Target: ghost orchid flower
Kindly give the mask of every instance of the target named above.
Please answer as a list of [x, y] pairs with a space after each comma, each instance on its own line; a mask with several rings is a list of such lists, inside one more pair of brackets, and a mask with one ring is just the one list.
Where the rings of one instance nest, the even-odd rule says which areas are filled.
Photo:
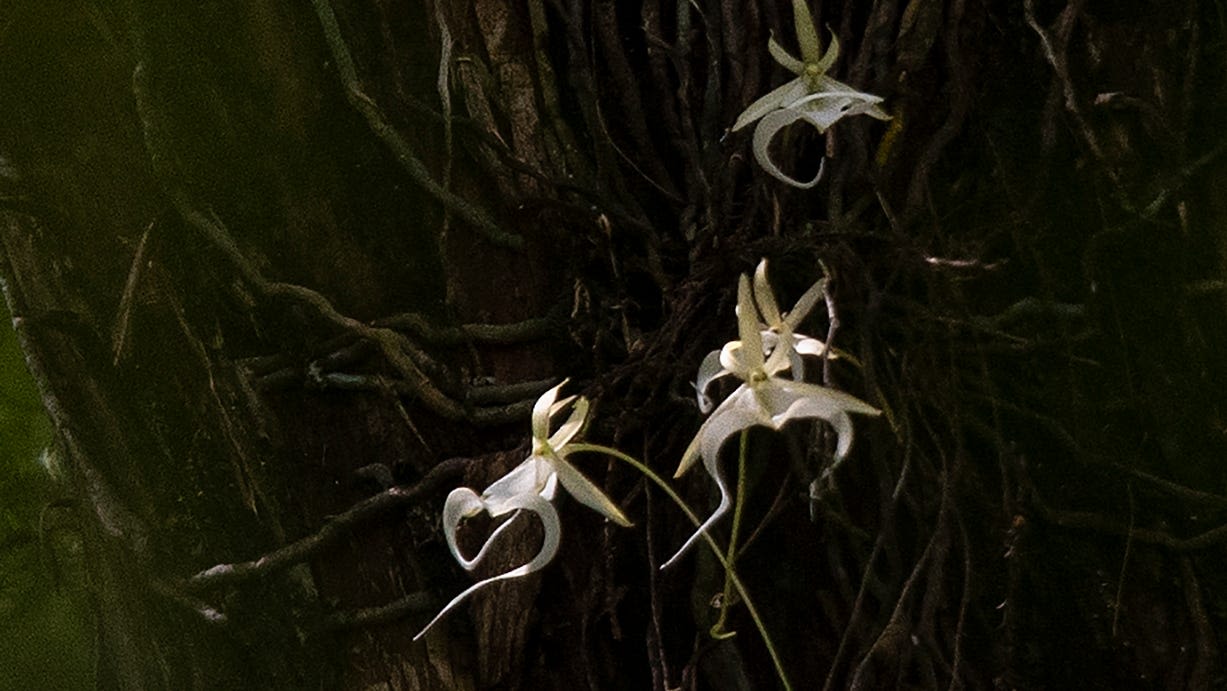
[[[584, 428], [589, 405], [586, 398], [573, 396], [558, 400], [558, 394], [566, 380], [540, 396], [532, 412], [532, 453], [524, 462], [487, 487], [481, 495], [466, 487], [455, 488], [447, 498], [443, 512], [443, 530], [451, 553], [462, 567], [470, 572], [483, 560], [496, 540], [512, 523], [520, 511], [535, 513], [541, 521], [544, 531], [543, 543], [536, 556], [521, 566], [475, 583], [451, 600], [413, 640], [419, 640], [444, 616], [475, 592], [494, 582], [525, 576], [541, 569], [551, 561], [559, 547], [561, 527], [557, 512], [551, 502], [560, 483], [577, 500], [623, 526], [631, 526], [630, 522], [616, 504], [567, 460], [570, 444]], [[493, 531], [473, 559], [465, 557], [458, 547], [456, 535], [461, 522], [484, 511], [495, 518], [516, 512]], [[567, 419], [554, 433], [550, 435], [550, 419], [569, 406], [572, 410]]]
[[[826, 283], [825, 278], [812, 285], [789, 312], [781, 312], [767, 278], [767, 262], [764, 258], [757, 266], [752, 286], [753, 308], [752, 313], [758, 322], [765, 356], [779, 346], [782, 333], [790, 333], [790, 339], [783, 345], [791, 350], [788, 354], [789, 368], [795, 380], [800, 381], [804, 379], [804, 364], [801, 355], [821, 356], [825, 350], [825, 343], [815, 338], [798, 333], [794, 330], [806, 317], [823, 294]], [[708, 354], [700, 366], [695, 385], [700, 410], [705, 413], [711, 412], [714, 405], [706, 390], [716, 379], [733, 373], [721, 365], [721, 350], [715, 350]], [[739, 305], [738, 312], [740, 318], [741, 309]]]
[[839, 44], [833, 34], [830, 47], [824, 54], [821, 49], [819, 35], [805, 0], [793, 0], [795, 30], [801, 50], [801, 59], [793, 57], [773, 37], [769, 38], [768, 49], [774, 60], [797, 77], [756, 100], [739, 115], [732, 128], [736, 131], [756, 121], [760, 121], [754, 132], [752, 146], [757, 162], [773, 177], [792, 186], [804, 189], [812, 188], [823, 176], [823, 164], [811, 180], [804, 182], [788, 176], [770, 159], [769, 144], [781, 130], [800, 120], [806, 121], [822, 133], [842, 118], [862, 114], [881, 120], [889, 120], [890, 116], [880, 108], [881, 97], [859, 91], [826, 75], [838, 58]]
[[853, 427], [849, 412], [877, 416], [881, 411], [849, 394], [815, 384], [775, 376], [789, 367], [792, 337], [787, 318], [780, 318], [780, 332], [777, 345], [766, 353], [756, 312], [754, 290], [744, 274], [739, 281], [738, 301], [739, 341], [728, 342], [720, 352], [719, 361], [723, 370], [740, 378], [743, 383], [720, 404], [704, 423], [684, 453], [674, 477], [681, 477], [700, 457], [707, 472], [716, 482], [721, 494], [720, 504], [713, 513], [662, 568], [668, 567], [686, 552], [730, 507], [730, 492], [719, 463], [719, 450], [730, 437], [745, 429], [759, 425], [778, 430], [794, 419], [819, 418], [831, 424], [837, 435], [835, 462], [840, 462], [849, 451], [853, 438]]

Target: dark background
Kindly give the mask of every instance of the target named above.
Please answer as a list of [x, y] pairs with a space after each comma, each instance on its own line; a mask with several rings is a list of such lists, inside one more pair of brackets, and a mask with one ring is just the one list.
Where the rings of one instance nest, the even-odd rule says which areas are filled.
[[[618, 445], [668, 476], [701, 421], [689, 383], [704, 354], [734, 336], [735, 279], [766, 256], [783, 305], [828, 272], [838, 321], [819, 308], [805, 326], [841, 352], [812, 376], [883, 408], [880, 420], [857, 420], [857, 446], [812, 507], [805, 488], [830, 460], [830, 438], [815, 424], [754, 436], [745, 529], [758, 532], [738, 562], [797, 688], [1223, 688], [1227, 603], [1223, 550], [1227, 537], [1227, 206], [1226, 6], [1219, 0], [1174, 3], [906, 1], [810, 3], [817, 23], [842, 46], [832, 76], [882, 97], [894, 120], [846, 119], [821, 136], [797, 126], [773, 143], [777, 161], [803, 178], [826, 155], [826, 181], [808, 192], [783, 187], [754, 165], [748, 132], [726, 132], [744, 106], [790, 77], [767, 56], [768, 36], [795, 50], [788, 2], [553, 0], [523, 2], [34, 0], [0, 3], [0, 274], [16, 328], [6, 334], [0, 498], [0, 645], [4, 674], [100, 688], [774, 688], [777, 676], [742, 608], [733, 606], [734, 640], [708, 638], [721, 577], [706, 554], [663, 574], [654, 568], [690, 531], [676, 510], [625, 466], [584, 458], [581, 469], [624, 506], [637, 528], [618, 531], [564, 499], [562, 551], [542, 574], [489, 589], [423, 645], [410, 640], [439, 604], [473, 581], [449, 556], [438, 528], [443, 496], [457, 483], [482, 488], [524, 458], [531, 400], [563, 376], [595, 402], [591, 441]], [[338, 529], [333, 520], [383, 490], [379, 476], [419, 492]], [[714, 501], [712, 483], [696, 471], [676, 485], [698, 508]], [[511, 568], [536, 547], [529, 527], [489, 569]], [[209, 568], [277, 556], [229, 577]]]

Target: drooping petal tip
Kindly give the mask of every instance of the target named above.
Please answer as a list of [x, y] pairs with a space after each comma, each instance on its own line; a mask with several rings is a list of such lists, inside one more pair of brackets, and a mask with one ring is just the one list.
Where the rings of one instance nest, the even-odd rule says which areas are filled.
[[[477, 591], [497, 581], [523, 577], [541, 569], [551, 561], [557, 552], [560, 540], [560, 524], [557, 513], [552, 504], [540, 496], [535, 494], [521, 496], [516, 509], [523, 509], [537, 514], [542, 522], [544, 533], [543, 543], [536, 556], [521, 566], [473, 584], [454, 598], [414, 637], [414, 641], [420, 640], [448, 613]], [[501, 532], [502, 526], [494, 534]]]

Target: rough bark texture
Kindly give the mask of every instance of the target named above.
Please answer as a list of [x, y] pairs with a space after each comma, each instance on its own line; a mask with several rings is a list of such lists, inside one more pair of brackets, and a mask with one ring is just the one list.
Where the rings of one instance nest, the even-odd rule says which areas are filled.
[[[542, 574], [488, 588], [422, 644], [410, 639], [440, 605], [472, 581], [450, 558], [437, 525], [444, 494], [459, 484], [481, 488], [523, 459], [531, 401], [565, 375], [598, 404], [590, 439], [614, 444], [669, 475], [701, 419], [688, 384], [704, 354], [732, 336], [736, 278], [765, 256], [786, 303], [829, 270], [829, 314], [813, 323], [845, 357], [823, 362], [822, 379], [882, 407], [882, 419], [858, 421], [857, 448], [813, 502], [803, 490], [829, 461], [830, 439], [803, 424], [781, 436], [753, 435], [740, 568], [796, 688], [1214, 688], [1227, 684], [1219, 651], [1227, 631], [1227, 587], [1220, 558], [1227, 539], [1227, 359], [1226, 141], [1227, 11], [1220, 1], [1156, 5], [1095, 2], [812, 2], [814, 17], [841, 41], [835, 77], [886, 98], [893, 121], [844, 120], [822, 137], [790, 131], [775, 148], [786, 167], [806, 173], [826, 154], [826, 182], [807, 192], [781, 186], [754, 165], [747, 132], [727, 133], [738, 112], [785, 77], [765, 51], [768, 36], [793, 46], [792, 9], [786, 2], [553, 0], [447, 2], [122, 0], [11, 3], [0, 10], [0, 272], [18, 334], [58, 435], [95, 599], [101, 688], [758, 689], [780, 684], [761, 640], [740, 606], [731, 607], [733, 639], [708, 637], [724, 577], [708, 554], [658, 572], [691, 527], [631, 469], [593, 457], [582, 468], [630, 513], [637, 527], [621, 530], [572, 502], [563, 504], [563, 549]], [[477, 577], [522, 564], [541, 538], [528, 526]], [[693, 473], [678, 486], [699, 507], [712, 501], [710, 482]]]

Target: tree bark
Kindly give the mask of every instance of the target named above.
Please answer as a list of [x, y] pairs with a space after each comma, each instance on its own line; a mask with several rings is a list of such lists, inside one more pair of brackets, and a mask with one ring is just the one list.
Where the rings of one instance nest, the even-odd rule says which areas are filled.
[[[545, 571], [487, 588], [421, 643], [411, 639], [442, 605], [473, 581], [521, 565], [538, 549], [540, 529], [518, 526], [472, 576], [456, 566], [441, 535], [439, 509], [452, 487], [486, 488], [527, 456], [532, 401], [564, 377], [596, 403], [588, 439], [616, 445], [668, 476], [702, 420], [689, 384], [703, 355], [734, 336], [737, 276], [769, 257], [778, 292], [791, 299], [829, 275], [822, 383], [857, 394], [885, 412], [857, 423], [857, 448], [814, 498], [804, 490], [829, 463], [832, 441], [820, 426], [753, 435], [739, 566], [795, 688], [1057, 688], [1092, 680], [1113, 688], [1210, 688], [1220, 682], [1225, 590], [1215, 558], [1224, 536], [1225, 281], [1224, 18], [1219, 4], [1190, 2], [1160, 10], [1074, 1], [1004, 7], [958, 1], [811, 2], [823, 41], [839, 38], [834, 77], [885, 98], [891, 122], [850, 117], [819, 136], [797, 124], [771, 150], [789, 171], [825, 162], [825, 182], [808, 192], [785, 187], [755, 166], [747, 132], [727, 129], [749, 103], [784, 81], [766, 42], [796, 45], [788, 2], [552, 0], [397, 3], [378, 0], [12, 3], [0, 22], [0, 274], [17, 333], [55, 429], [94, 593], [100, 688], [771, 689], [782, 683], [743, 605], [730, 604], [732, 639], [709, 636], [724, 578], [712, 556], [698, 553], [665, 573], [656, 568], [692, 531], [678, 510], [629, 466], [591, 456], [576, 461], [637, 523], [623, 530], [573, 502], [562, 502], [562, 550]], [[694, 472], [676, 484], [696, 507], [714, 502], [711, 484]], [[479, 545], [489, 525], [466, 525], [460, 537]]]

